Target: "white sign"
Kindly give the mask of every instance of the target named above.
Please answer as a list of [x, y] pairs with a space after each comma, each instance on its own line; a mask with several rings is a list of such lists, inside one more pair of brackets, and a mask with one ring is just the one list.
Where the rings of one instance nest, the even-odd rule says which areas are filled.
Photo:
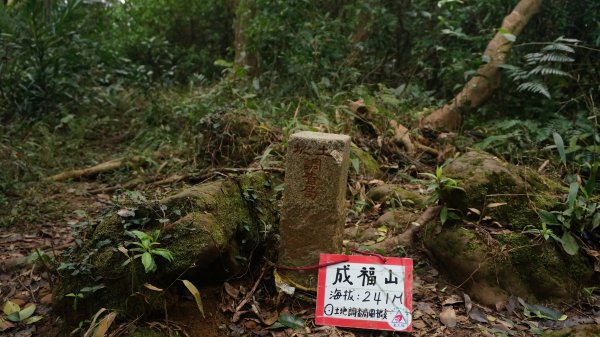
[[411, 331], [412, 315], [412, 259], [387, 257], [384, 262], [381, 257], [369, 256], [353, 256], [329, 254], [321, 254], [320, 264], [330, 264], [336, 261], [343, 261], [320, 269], [319, 274], [316, 317], [315, 322], [322, 325], [331, 325], [382, 330]]

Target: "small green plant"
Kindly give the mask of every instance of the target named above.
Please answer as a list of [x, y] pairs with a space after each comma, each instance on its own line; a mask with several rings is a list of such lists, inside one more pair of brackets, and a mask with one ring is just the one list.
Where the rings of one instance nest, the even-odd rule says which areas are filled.
[[[444, 191], [456, 190], [460, 190], [464, 191], [464, 189], [458, 185], [457, 181], [451, 178], [447, 177], [443, 175], [443, 166], [438, 166], [435, 171], [435, 175], [430, 173], [418, 173], [421, 175], [432, 179], [427, 185], [427, 190], [431, 193], [427, 201], [428, 204], [439, 204], [441, 195]], [[455, 213], [450, 211], [446, 205], [443, 206], [440, 212], [440, 218], [442, 225], [446, 222], [448, 218], [456, 219], [458, 217]]]
[[[542, 221], [542, 230], [531, 228], [526, 231], [527, 233], [542, 234], [545, 239], [552, 238], [561, 244], [566, 253], [574, 256], [578, 251], [579, 247], [573, 233], [580, 233], [586, 230], [593, 233], [600, 225], [600, 212], [597, 211], [599, 205], [591, 197], [585, 186], [580, 186], [577, 181], [573, 181], [570, 185], [568, 197], [563, 210], [549, 212], [545, 210], [541, 210], [539, 214]], [[560, 238], [552, 232], [547, 226], [555, 226], [561, 229], [563, 234]]]
[[146, 273], [148, 273], [156, 271], [157, 267], [155, 256], [160, 256], [169, 261], [169, 262], [173, 262], [173, 254], [167, 249], [155, 247], [161, 243], [157, 242], [160, 235], [160, 230], [156, 230], [149, 234], [138, 230], [134, 230], [130, 231], [126, 231], [126, 234], [131, 237], [139, 241], [130, 241], [126, 242], [126, 246], [135, 246], [129, 250], [136, 253], [123, 263], [123, 267], [127, 265], [134, 259], [140, 258]]
[[105, 284], [100, 284], [92, 286], [86, 287], [85, 287], [79, 290], [79, 292], [75, 293], [69, 293], [64, 296], [73, 298], [73, 310], [77, 310], [78, 302], [80, 299], [84, 299], [87, 295], [95, 293], [97, 291], [105, 288]]
[[526, 64], [522, 67], [506, 64], [498, 66], [506, 70], [508, 77], [512, 79], [515, 83], [519, 83], [516, 89], [520, 92], [528, 92], [542, 95], [551, 98], [550, 91], [546, 83], [548, 77], [552, 76], [557, 77], [572, 78], [572, 75], [567, 72], [560, 69], [560, 65], [574, 62], [575, 47], [582, 41], [560, 37], [555, 40], [555, 41], [545, 44], [543, 48], [536, 52], [526, 54], [524, 57]]
[[561, 241], [561, 238], [556, 235], [552, 229], [548, 228], [546, 223], [542, 222], [541, 226], [542, 228], [541, 229], [534, 227], [536, 226], [530, 225], [525, 227], [523, 233], [532, 234], [536, 235], [537, 236], [543, 237], [546, 241], [551, 238], [559, 242]]
[[432, 179], [427, 185], [427, 190], [431, 193], [426, 203], [433, 204], [438, 203], [440, 199], [440, 195], [442, 191], [446, 191], [456, 189], [465, 191], [458, 184], [456, 180], [450, 178], [443, 175], [443, 166], [438, 166], [435, 171], [435, 175], [430, 173], [420, 173], [418, 174]]
[[22, 322], [26, 324], [33, 324], [41, 320], [43, 317], [38, 315], [34, 316], [33, 315], [36, 309], [36, 305], [32, 304], [23, 308], [22, 308], [17, 304], [11, 301], [6, 301], [3, 306], [3, 315], [0, 319], [0, 332], [10, 329], [15, 326], [9, 322], [18, 323]]

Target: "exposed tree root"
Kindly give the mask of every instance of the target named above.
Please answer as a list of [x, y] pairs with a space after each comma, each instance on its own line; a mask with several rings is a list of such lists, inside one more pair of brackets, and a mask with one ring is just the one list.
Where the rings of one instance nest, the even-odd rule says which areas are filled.
[[62, 181], [77, 178], [77, 179], [90, 176], [96, 175], [100, 173], [112, 171], [116, 170], [122, 167], [132, 163], [140, 163], [145, 161], [145, 157], [139, 156], [135, 156], [128, 158], [121, 158], [110, 160], [106, 162], [90, 167], [86, 168], [67, 171], [46, 178], [53, 181]]
[[382, 134], [378, 127], [373, 123], [373, 119], [369, 107], [367, 107], [363, 99], [358, 100], [353, 102], [350, 102], [349, 106], [351, 110], [356, 116], [356, 123], [360, 130], [365, 134], [374, 138], [381, 136]]
[[542, 4], [542, 0], [521, 0], [509, 15], [504, 18], [501, 28], [489, 43], [483, 55], [490, 61], [477, 69], [477, 75], [470, 79], [459, 94], [448, 103], [422, 119], [421, 123], [421, 127], [453, 129], [457, 128], [460, 122], [460, 113], [477, 107], [484, 103], [492, 94], [496, 90], [500, 83], [500, 70], [498, 66], [505, 63], [507, 55], [511, 48], [513, 43], [506, 36], [507, 32], [516, 37], [520, 34], [529, 21], [540, 9]]
[[394, 135], [393, 139], [395, 143], [404, 147], [406, 151], [409, 155], [413, 155], [416, 151], [416, 147], [410, 137], [410, 133], [409, 129], [395, 121], [396, 120], [391, 120], [390, 123], [394, 130]]
[[425, 210], [421, 216], [415, 221], [411, 223], [407, 229], [403, 233], [389, 238], [379, 243], [372, 245], [371, 247], [376, 249], [380, 249], [385, 251], [389, 251], [393, 250], [397, 246], [401, 245], [405, 247], [412, 247], [414, 244], [414, 238], [417, 232], [426, 224], [435, 218], [439, 213], [442, 207], [442, 206], [437, 205], [435, 206], [431, 206]]

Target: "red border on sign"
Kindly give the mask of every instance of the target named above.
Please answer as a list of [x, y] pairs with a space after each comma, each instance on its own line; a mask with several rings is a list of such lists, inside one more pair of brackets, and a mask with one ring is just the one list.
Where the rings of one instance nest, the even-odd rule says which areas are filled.
[[[317, 292], [317, 301], [315, 317], [315, 324], [368, 329], [412, 332], [412, 322], [405, 330], [396, 330], [391, 327], [388, 322], [378, 322], [355, 319], [335, 318], [324, 316], [325, 291], [326, 281], [326, 266], [319, 269]], [[380, 257], [374, 256], [343, 255], [337, 254], [320, 254], [320, 264], [323, 264], [338, 261], [342, 258], [347, 258], [348, 260], [339, 263], [354, 263], [377, 264], [404, 266], [405, 270], [404, 291], [405, 301], [404, 306], [412, 313], [412, 292], [413, 270], [413, 260], [409, 258], [386, 257], [385, 264]]]

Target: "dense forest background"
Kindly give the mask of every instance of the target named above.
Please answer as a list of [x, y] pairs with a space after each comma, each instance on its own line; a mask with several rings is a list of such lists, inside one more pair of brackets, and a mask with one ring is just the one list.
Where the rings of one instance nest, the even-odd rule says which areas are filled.
[[[497, 33], [501, 21], [519, 1], [511, 0], [476, 2], [454, 1], [272, 1], [250, 0], [210, 1], [10, 1], [0, 8], [1, 51], [0, 76], [0, 107], [2, 154], [11, 160], [2, 163], [0, 203], [7, 205], [6, 191], [57, 166], [80, 166], [69, 153], [81, 152], [82, 145], [115, 127], [121, 130], [117, 138], [135, 146], [134, 152], [150, 152], [166, 147], [188, 148], [191, 157], [207, 115], [224, 110], [256, 115], [269, 125], [283, 129], [286, 135], [295, 130], [319, 128], [334, 132], [344, 131], [344, 118], [353, 116], [347, 102], [362, 99], [377, 110], [377, 117], [384, 121], [395, 119], [412, 129], [419, 120], [454, 97], [490, 57], [481, 57], [489, 40]], [[546, 1], [519, 37], [499, 30], [515, 43], [502, 69], [504, 79], [487, 102], [463, 116], [457, 143], [490, 151], [516, 163], [556, 158], [556, 135], [560, 136], [567, 156], [563, 158], [565, 173], [590, 175], [597, 151], [597, 96], [599, 84], [600, 4], [594, 1]], [[101, 160], [83, 155], [94, 163]]]

